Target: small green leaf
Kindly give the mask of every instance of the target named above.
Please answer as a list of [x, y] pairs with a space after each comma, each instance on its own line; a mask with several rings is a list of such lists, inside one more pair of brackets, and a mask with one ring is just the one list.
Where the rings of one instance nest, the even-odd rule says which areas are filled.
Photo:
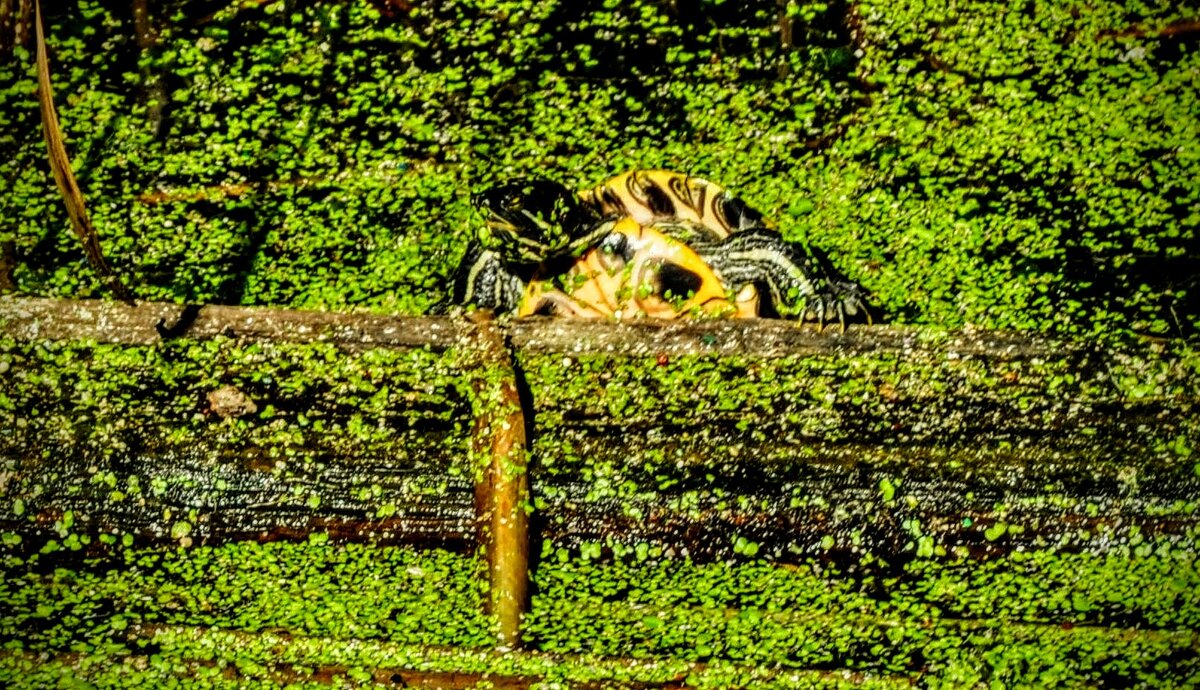
[[889, 478], [880, 479], [879, 486], [884, 503], [891, 503], [894, 499], [896, 490], [896, 486]]
[[178, 521], [172, 525], [170, 532], [171, 539], [179, 540], [186, 537], [191, 533], [192, 525], [186, 521]]

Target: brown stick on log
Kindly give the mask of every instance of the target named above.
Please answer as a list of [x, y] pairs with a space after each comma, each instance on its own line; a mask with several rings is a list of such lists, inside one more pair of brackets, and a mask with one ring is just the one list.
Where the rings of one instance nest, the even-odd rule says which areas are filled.
[[476, 471], [476, 511], [481, 543], [485, 548], [489, 585], [488, 605], [498, 624], [497, 636], [500, 646], [511, 648], [519, 645], [521, 620], [524, 614], [527, 594], [529, 537], [526, 507], [529, 503], [525, 419], [516, 382], [516, 374], [501, 331], [488, 314], [476, 312], [472, 319], [475, 325], [475, 344], [476, 372], [472, 380], [474, 427], [472, 446]]

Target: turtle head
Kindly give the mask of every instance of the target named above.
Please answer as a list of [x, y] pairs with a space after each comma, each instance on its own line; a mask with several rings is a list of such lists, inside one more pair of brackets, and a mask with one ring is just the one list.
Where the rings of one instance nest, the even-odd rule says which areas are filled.
[[575, 192], [560, 184], [542, 179], [523, 179], [495, 186], [474, 196], [472, 200], [474, 205], [485, 218], [485, 226], [480, 230], [479, 241], [484, 248], [499, 254], [504, 262], [512, 264], [536, 264], [574, 251], [574, 244], [596, 220], [581, 202]]

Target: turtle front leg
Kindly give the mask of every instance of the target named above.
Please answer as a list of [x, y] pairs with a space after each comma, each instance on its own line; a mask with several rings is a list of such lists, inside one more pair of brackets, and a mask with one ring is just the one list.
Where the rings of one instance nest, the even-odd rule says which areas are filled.
[[468, 248], [455, 273], [452, 302], [457, 305], [473, 305], [500, 313], [514, 312], [520, 302], [527, 282], [507, 267], [497, 254], [472, 243]]
[[815, 321], [823, 328], [825, 321], [836, 315], [844, 327], [845, 319], [863, 313], [870, 319], [865, 300], [866, 293], [858, 284], [833, 278], [817, 257], [812, 256], [800, 245], [789, 243], [772, 230], [761, 228], [738, 232], [719, 242], [697, 244], [696, 249], [712, 267], [727, 287], [737, 290], [748, 284], [765, 287], [774, 309], [781, 317]]
[[861, 312], [868, 325], [873, 325], [873, 318], [866, 302], [867, 292], [859, 285], [851, 281], [830, 280], [831, 291], [841, 326], [841, 331], [845, 331], [846, 316], [854, 316]]

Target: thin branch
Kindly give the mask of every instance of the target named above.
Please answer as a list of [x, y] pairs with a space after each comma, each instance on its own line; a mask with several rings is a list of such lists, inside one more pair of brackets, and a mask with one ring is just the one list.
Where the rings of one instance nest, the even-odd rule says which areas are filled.
[[16, 263], [16, 245], [14, 241], [10, 240], [5, 240], [0, 243], [0, 291], [12, 291], [16, 289], [16, 285], [14, 274]]
[[73, 228], [83, 244], [84, 250], [90, 264], [116, 296], [122, 301], [133, 304], [133, 296], [118, 275], [108, 266], [102, 251], [98, 234], [87, 213], [83, 195], [73, 172], [64, 144], [62, 131], [53, 101], [40, 4], [35, 2], [35, 26], [37, 50], [38, 96], [42, 116], [43, 132], [47, 143], [50, 166], [57, 186], [62, 194]]
[[1117, 30], [1107, 30], [1100, 33], [1097, 38], [1149, 37], [1170, 37], [1188, 33], [1200, 32], [1200, 21], [1193, 20], [1175, 23], [1163, 27], [1151, 28], [1136, 25]]
[[[157, 135], [161, 128], [165, 103], [167, 99], [166, 91], [161, 76], [155, 73], [149, 66], [143, 69], [143, 95], [147, 104], [147, 117], [153, 132]], [[132, 11], [137, 45], [144, 57], [152, 52], [158, 40], [158, 30], [152, 18], [148, 0], [132, 0]]]

